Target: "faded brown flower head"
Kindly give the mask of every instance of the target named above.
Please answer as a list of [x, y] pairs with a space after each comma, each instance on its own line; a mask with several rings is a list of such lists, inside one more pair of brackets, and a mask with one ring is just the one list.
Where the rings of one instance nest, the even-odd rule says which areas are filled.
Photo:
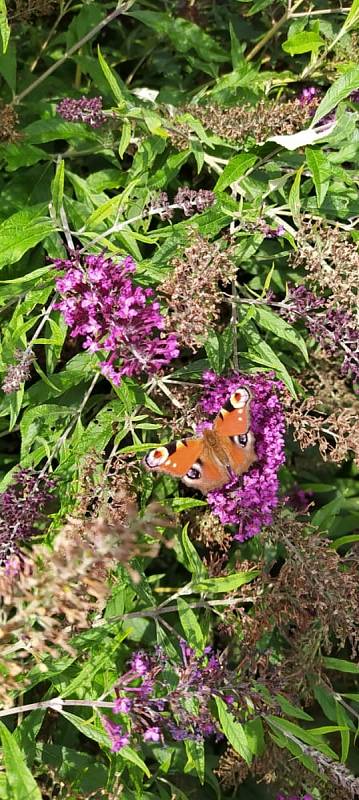
[[31, 377], [31, 366], [35, 358], [34, 353], [29, 349], [24, 351], [16, 350], [14, 354], [17, 363], [10, 365], [8, 368], [1, 387], [5, 394], [10, 394], [18, 390], [22, 385], [25, 382]]
[[271, 739], [267, 738], [265, 753], [260, 757], [256, 757], [249, 768], [239, 754], [229, 747], [220, 758], [216, 773], [224, 790], [237, 789], [249, 775], [260, 783], [266, 783], [271, 787], [271, 791], [275, 793], [275, 789], [289, 795], [301, 796], [315, 787], [320, 790], [321, 800], [349, 800], [357, 797], [358, 787], [359, 782], [342, 763], [335, 762], [315, 749], [300, 743], [304, 756], [312, 762], [314, 774], [301, 763], [298, 758], [291, 758], [288, 753], [276, 745]]
[[238, 788], [250, 774], [250, 769], [244, 760], [231, 747], [227, 747], [226, 751], [220, 757], [218, 763], [218, 767], [214, 772], [218, 777], [221, 785], [225, 790], [238, 789]]
[[8, 4], [8, 14], [10, 22], [28, 22], [33, 18], [50, 16], [60, 5], [60, 0], [11, 0]]
[[304, 268], [307, 274], [307, 278], [321, 295], [325, 289], [330, 290], [332, 303], [339, 306], [358, 308], [359, 266], [359, 250], [357, 244], [350, 240], [347, 235], [337, 227], [332, 227], [321, 221], [304, 223], [302, 227], [298, 232], [297, 241], [297, 249], [290, 259], [291, 265], [295, 268]]
[[223, 576], [227, 574], [227, 567], [230, 549], [233, 543], [233, 537], [228, 528], [221, 524], [217, 517], [212, 514], [210, 510], [193, 510], [186, 515], [190, 521], [191, 539], [197, 542], [205, 548], [205, 553], [202, 560], [207, 569], [210, 576]]
[[0, 142], [17, 142], [21, 136], [16, 130], [19, 120], [18, 116], [14, 108], [11, 104], [8, 104], [0, 107]]
[[[337, 378], [332, 382], [327, 377], [312, 373], [312, 377], [309, 381], [312, 393], [305, 400], [296, 400], [287, 393], [286, 412], [287, 423], [292, 426], [294, 438], [303, 450], [312, 446], [317, 446], [324, 461], [328, 460], [338, 464], [354, 455], [355, 462], [359, 465], [359, 432], [357, 423], [359, 411], [359, 399], [354, 395], [345, 391], [345, 382]], [[318, 385], [318, 393], [314, 389], [314, 384]]]
[[233, 542], [233, 537], [220, 522], [217, 516], [213, 515], [210, 510], [205, 510], [204, 514], [197, 514], [198, 524], [195, 530], [196, 539], [202, 543], [207, 548], [213, 548], [217, 547], [220, 550], [228, 551]]
[[359, 600], [357, 588], [359, 576], [358, 565], [348, 559], [344, 560], [330, 546], [330, 541], [295, 518], [289, 513], [282, 513], [264, 536], [265, 546], [281, 543], [286, 552], [285, 561], [276, 577], [268, 573], [268, 568], [263, 568], [259, 577], [251, 585], [254, 592], [256, 582], [260, 582], [262, 593], [255, 601], [255, 614], [239, 609], [243, 636], [241, 646], [244, 655], [243, 664], [251, 672], [258, 669], [258, 654], [257, 645], [262, 637], [277, 629], [289, 646], [284, 659], [275, 669], [276, 680], [280, 681], [283, 691], [288, 691], [294, 698], [310, 696], [313, 678], [322, 672], [321, 652], [331, 652], [336, 642], [343, 647], [347, 642], [351, 644], [354, 658], [359, 646]]
[[180, 122], [176, 120], [176, 122], [170, 121], [166, 127], [170, 137], [173, 147], [181, 151], [187, 149], [189, 146], [191, 138], [193, 138], [193, 133], [190, 128], [189, 125], [184, 122]]
[[[193, 105], [188, 105], [178, 109], [179, 115], [188, 113], [201, 122], [204, 127], [221, 137], [236, 142], [242, 142], [250, 137], [259, 142], [265, 141], [269, 136], [288, 134], [292, 134], [302, 129], [310, 120], [312, 111], [318, 103], [318, 99], [314, 97], [312, 102], [304, 105], [297, 99], [282, 102], [262, 100], [255, 106], [248, 104], [237, 106], [225, 107], [214, 105], [207, 106]], [[176, 134], [173, 138], [174, 146], [176, 143]], [[179, 119], [179, 125], [184, 124]]]
[[[55, 539], [52, 552], [43, 545], [36, 545], [29, 556], [22, 554], [21, 569], [17, 571], [6, 569], [0, 570], [0, 596], [2, 600], [2, 616], [0, 632], [2, 681], [0, 687], [0, 702], [11, 703], [10, 694], [17, 685], [16, 678], [22, 670], [23, 663], [32, 665], [31, 657], [39, 660], [41, 653], [50, 652], [54, 657], [59, 651], [76, 652], [72, 641], [74, 634], [91, 626], [92, 614], [101, 614], [111, 591], [111, 581], [115, 580], [112, 573], [118, 564], [124, 565], [135, 582], [139, 577], [129, 563], [135, 555], [155, 555], [160, 548], [159, 529], [173, 525], [173, 518], [157, 504], [150, 504], [142, 518], [138, 516], [134, 498], [124, 477], [117, 474], [111, 496], [113, 502], [106, 505], [100, 489], [97, 494], [89, 491], [80, 502], [77, 518], [71, 518]], [[14, 641], [17, 645], [14, 653]]]
[[228, 284], [235, 276], [236, 268], [226, 252], [221, 252], [218, 244], [211, 243], [203, 237], [197, 234], [194, 238], [193, 243], [184, 250], [183, 254], [172, 261], [173, 272], [159, 285], [159, 291], [166, 296], [167, 304], [170, 312], [167, 318], [170, 330], [175, 331], [180, 342], [196, 351], [201, 345], [200, 339], [204, 339], [219, 318], [221, 302], [221, 294], [219, 283]]

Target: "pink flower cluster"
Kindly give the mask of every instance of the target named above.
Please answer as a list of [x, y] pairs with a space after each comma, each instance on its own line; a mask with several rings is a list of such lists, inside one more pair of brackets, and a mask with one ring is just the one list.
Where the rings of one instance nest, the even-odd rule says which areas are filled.
[[150, 288], [144, 289], [134, 284], [131, 277], [137, 268], [129, 256], [120, 264], [104, 255], [79, 255], [73, 252], [67, 260], [57, 259], [54, 263], [57, 269], [65, 270], [65, 275], [56, 280], [56, 287], [62, 299], [56, 306], [62, 313], [73, 337], [83, 337], [83, 348], [92, 353], [105, 350], [108, 354], [107, 360], [101, 362], [101, 373], [116, 385], [120, 384], [123, 375], [131, 376], [158, 371], [179, 354], [176, 334], [162, 334], [166, 321], [161, 313], [159, 304]]
[[292, 796], [284, 795], [280, 793], [276, 796], [276, 800], [314, 800], [314, 798], [309, 794]]
[[66, 121], [75, 122], [83, 122], [95, 129], [103, 125], [106, 121], [106, 117], [102, 110], [102, 100], [101, 96], [90, 98], [83, 96], [79, 99], [67, 97], [60, 101], [56, 108], [57, 113]]
[[213, 736], [217, 739], [224, 738], [213, 713], [212, 704], [214, 696], [221, 697], [227, 705], [232, 705], [235, 698], [229, 691], [233, 684], [233, 675], [226, 668], [210, 646], [206, 647], [201, 655], [196, 655], [195, 651], [184, 640], [180, 640], [182, 663], [171, 660], [159, 645], [150, 654], [140, 651], [134, 653], [130, 661], [128, 670], [119, 680], [116, 687], [116, 697], [112, 709], [114, 714], [126, 715], [120, 724], [105, 716], [102, 719], [104, 727], [109, 736], [112, 751], [117, 752], [128, 744], [133, 745], [140, 739], [148, 743], [165, 743], [168, 739], [177, 742], [188, 740], [202, 742], [207, 738]]
[[251, 538], [260, 532], [263, 526], [272, 524], [273, 512], [280, 501], [278, 471], [285, 460], [284, 447], [284, 438], [285, 428], [284, 415], [279, 395], [282, 385], [271, 373], [252, 375], [235, 373], [227, 377], [220, 377], [212, 372], [205, 372], [203, 377], [206, 388], [201, 404], [203, 411], [210, 415], [216, 415], [232, 392], [239, 387], [244, 385], [248, 386], [252, 394], [251, 409], [251, 429], [254, 433], [257, 462], [242, 477], [234, 476], [225, 487], [213, 491], [208, 494], [208, 503], [223, 524], [233, 524], [239, 527], [234, 538], [241, 541]]
[[21, 553], [18, 546], [20, 542], [29, 538], [39, 532], [38, 527], [44, 516], [43, 512], [46, 506], [50, 501], [55, 482], [46, 475], [41, 476], [33, 470], [20, 468], [14, 476], [13, 480], [0, 496], [0, 567], [4, 567], [10, 573], [17, 570], [21, 562]]

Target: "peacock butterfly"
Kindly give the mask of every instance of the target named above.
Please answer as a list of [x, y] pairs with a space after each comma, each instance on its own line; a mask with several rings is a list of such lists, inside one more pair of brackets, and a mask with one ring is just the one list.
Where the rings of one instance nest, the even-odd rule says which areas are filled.
[[248, 387], [239, 387], [232, 394], [218, 414], [211, 429], [205, 429], [201, 436], [171, 442], [165, 446], [161, 445], [149, 452], [142, 461], [147, 470], [165, 473], [182, 480], [186, 485], [199, 490], [205, 495], [211, 491], [222, 487], [230, 480], [231, 471], [237, 475], [245, 473], [256, 460], [254, 436], [250, 429], [250, 409], [251, 395]]

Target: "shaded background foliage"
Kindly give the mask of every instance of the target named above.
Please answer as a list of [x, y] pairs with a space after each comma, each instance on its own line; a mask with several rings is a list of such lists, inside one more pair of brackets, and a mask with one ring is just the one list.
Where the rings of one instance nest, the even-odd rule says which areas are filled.
[[[333, 2], [191, 1], [123, 3], [4, 0], [0, 4], [2, 104], [0, 110], [1, 197], [0, 220], [1, 403], [0, 570], [1, 612], [1, 798], [213, 798], [342, 800], [359, 794], [358, 759], [355, 749], [359, 702], [358, 634], [357, 347], [359, 98], [358, 38], [359, 6], [355, 0], [349, 10]], [[234, 387], [247, 382], [252, 389], [258, 462], [245, 477], [205, 499], [168, 478], [144, 472], [139, 459], [155, 443], [187, 435], [214, 415]], [[286, 420], [284, 464], [282, 413]]]

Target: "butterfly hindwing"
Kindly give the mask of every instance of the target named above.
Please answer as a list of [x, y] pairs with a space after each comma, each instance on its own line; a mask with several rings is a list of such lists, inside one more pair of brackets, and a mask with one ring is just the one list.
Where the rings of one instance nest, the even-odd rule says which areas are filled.
[[226, 484], [229, 479], [229, 474], [227, 469], [216, 456], [214, 451], [205, 446], [201, 455], [182, 479], [185, 484], [200, 491], [205, 495], [209, 492]]

